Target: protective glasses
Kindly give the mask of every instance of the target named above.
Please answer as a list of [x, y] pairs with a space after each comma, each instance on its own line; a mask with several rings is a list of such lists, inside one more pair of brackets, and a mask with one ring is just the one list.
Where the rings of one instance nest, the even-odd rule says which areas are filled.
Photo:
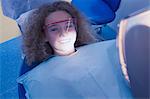
[[76, 26], [75, 18], [70, 18], [66, 20], [63, 20], [55, 22], [50, 22], [49, 20], [49, 23], [44, 26], [44, 29], [49, 33], [59, 33], [63, 31], [63, 32], [67, 32], [75, 30]]

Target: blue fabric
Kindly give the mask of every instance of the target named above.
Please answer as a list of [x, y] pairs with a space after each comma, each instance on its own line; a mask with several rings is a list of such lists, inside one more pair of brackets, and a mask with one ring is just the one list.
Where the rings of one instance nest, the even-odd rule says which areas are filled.
[[[20, 76], [34, 68], [36, 66], [40, 64], [40, 62], [33, 63], [33, 64], [29, 66], [26, 61], [26, 57], [25, 57], [22, 63], [20, 70], [19, 76]], [[25, 94], [25, 90], [23, 86], [23, 85], [18, 83], [18, 87], [19, 99], [26, 99]]]
[[19, 83], [23, 84], [26, 90], [26, 97], [36, 99], [37, 97], [42, 99], [45, 98], [50, 98], [57, 99], [55, 98], [68, 99], [83, 99], [94, 98], [98, 99], [103, 98], [101, 99], [116, 98], [120, 99], [123, 98], [132, 98], [132, 96], [130, 92], [130, 90], [122, 75], [118, 57], [117, 50], [115, 46], [115, 40], [110, 40], [112, 41], [107, 41], [93, 44], [89, 45], [83, 46], [77, 49], [77, 52], [69, 56], [58, 56], [51, 58], [48, 60], [40, 64], [30, 71], [26, 73], [17, 79], [18, 83]]
[[120, 4], [120, 1], [122, 0], [108, 0], [110, 1], [106, 0], [72, 0], [72, 4], [80, 11], [88, 18], [92, 21], [92, 24], [96, 24], [100, 25], [101, 24], [105, 24], [114, 20], [115, 16], [115, 12], [118, 8]]
[[12, 39], [0, 44], [0, 99], [10, 99], [10, 98], [14, 99], [18, 99], [18, 90], [17, 92], [18, 86], [16, 80], [17, 76], [18, 77], [21, 65], [23, 60], [22, 61], [21, 54], [22, 54], [21, 49], [21, 37], [17, 37], [13, 39]]

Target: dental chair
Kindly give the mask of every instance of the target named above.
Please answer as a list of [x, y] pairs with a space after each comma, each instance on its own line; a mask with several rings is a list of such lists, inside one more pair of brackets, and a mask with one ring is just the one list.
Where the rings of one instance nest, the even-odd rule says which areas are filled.
[[103, 40], [108, 40], [115, 39], [117, 34], [116, 31], [115, 31], [106, 24], [109, 23], [113, 21], [115, 19], [116, 15], [115, 13], [119, 7], [121, 0], [72, 0], [72, 4], [86, 17], [88, 18], [86, 19], [89, 19], [92, 25], [96, 27], [94, 28], [96, 32], [101, 39], [101, 40], [105, 41]]
[[[83, 13], [83, 15], [89, 19], [92, 25], [98, 25], [98, 27], [94, 29], [97, 31], [98, 35], [103, 36], [102, 39], [103, 40], [114, 39], [116, 37], [116, 33], [107, 26], [106, 24], [113, 21], [115, 18], [115, 13], [119, 7], [120, 3], [121, 0], [72, 0], [72, 2], [71, 2], [77, 9]], [[38, 62], [31, 65], [33, 66], [28, 67], [28, 65], [26, 63], [26, 59], [25, 57], [20, 71], [20, 75], [24, 74], [25, 73], [33, 68], [39, 64], [41, 62]], [[25, 91], [22, 85], [19, 85], [19, 95], [20, 99], [26, 99], [25, 95]], [[18, 26], [19, 24], [20, 29], [22, 32], [24, 31], [24, 27], [23, 27], [21, 22], [23, 21], [18, 21]], [[106, 32], [110, 34], [103, 33], [103, 31], [108, 31]]]

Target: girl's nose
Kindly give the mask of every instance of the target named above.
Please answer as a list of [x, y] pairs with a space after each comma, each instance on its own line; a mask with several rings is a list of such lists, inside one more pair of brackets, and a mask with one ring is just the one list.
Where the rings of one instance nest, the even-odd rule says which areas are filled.
[[67, 30], [66, 28], [61, 28], [60, 35], [61, 36], [66, 36], [68, 31]]

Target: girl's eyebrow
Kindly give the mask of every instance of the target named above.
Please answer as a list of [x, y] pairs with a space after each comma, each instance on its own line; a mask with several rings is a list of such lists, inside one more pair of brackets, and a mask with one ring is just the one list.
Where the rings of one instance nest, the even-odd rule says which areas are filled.
[[49, 27], [49, 28], [54, 27], [58, 25], [54, 24], [50, 25], [52, 24], [47, 24], [49, 25], [45, 25]]
[[[49, 24], [46, 25], [55, 24], [68, 21], [72, 21], [74, 19], [65, 19], [67, 20], [56, 21], [58, 22], [53, 22]], [[50, 21], [49, 20], [49, 22], [50, 22]]]

